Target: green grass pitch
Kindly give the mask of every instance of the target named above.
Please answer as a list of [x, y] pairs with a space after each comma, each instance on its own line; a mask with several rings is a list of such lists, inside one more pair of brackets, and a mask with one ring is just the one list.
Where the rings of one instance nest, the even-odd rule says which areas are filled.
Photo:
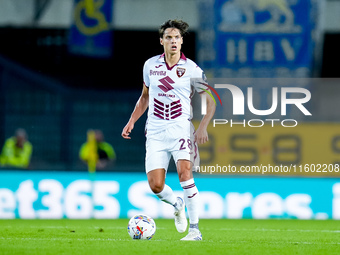
[[197, 242], [187, 242], [178, 240], [186, 235], [176, 232], [173, 220], [155, 219], [157, 230], [155, 236], [150, 240], [132, 240], [127, 233], [127, 227], [128, 219], [110, 220], [68, 220], [0, 220], [0, 254], [93, 254], [97, 255], [114, 254], [224, 254], [309, 254], [340, 254], [340, 221], [326, 220], [231, 220], [224, 219], [214, 220], [200, 220], [200, 227], [203, 237], [203, 241]]

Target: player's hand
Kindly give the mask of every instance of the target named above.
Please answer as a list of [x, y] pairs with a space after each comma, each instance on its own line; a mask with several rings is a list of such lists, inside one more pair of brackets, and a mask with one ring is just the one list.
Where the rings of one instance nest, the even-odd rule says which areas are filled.
[[197, 142], [197, 144], [202, 144], [206, 143], [209, 139], [208, 138], [208, 134], [206, 129], [202, 129], [199, 127], [196, 131], [194, 137], [195, 138], [195, 142]]
[[131, 139], [131, 137], [129, 136], [134, 127], [134, 124], [129, 122], [123, 129], [122, 134], [121, 134], [123, 138], [127, 139]]

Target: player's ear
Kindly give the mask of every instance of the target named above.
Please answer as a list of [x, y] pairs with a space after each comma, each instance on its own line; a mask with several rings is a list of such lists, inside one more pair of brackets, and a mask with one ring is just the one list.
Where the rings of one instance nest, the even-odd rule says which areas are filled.
[[163, 40], [164, 39], [160, 38], [160, 44], [163, 45]]

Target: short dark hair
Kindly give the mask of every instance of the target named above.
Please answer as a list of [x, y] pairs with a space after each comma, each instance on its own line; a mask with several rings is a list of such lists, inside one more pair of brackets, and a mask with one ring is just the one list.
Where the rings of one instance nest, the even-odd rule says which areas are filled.
[[163, 38], [164, 32], [167, 28], [175, 28], [179, 30], [181, 35], [182, 36], [186, 34], [188, 30], [189, 26], [188, 23], [187, 23], [182, 20], [176, 20], [178, 19], [171, 20], [169, 19], [160, 26], [159, 30], [159, 34], [160, 38]]

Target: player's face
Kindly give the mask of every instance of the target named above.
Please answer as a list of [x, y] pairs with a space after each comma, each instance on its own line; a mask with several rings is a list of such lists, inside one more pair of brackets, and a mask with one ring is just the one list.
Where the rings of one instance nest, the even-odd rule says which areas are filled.
[[164, 31], [163, 38], [160, 38], [160, 42], [162, 46], [163, 45], [165, 53], [176, 54], [180, 52], [182, 43], [183, 43], [183, 39], [181, 35], [179, 30], [176, 28], [168, 28]]

